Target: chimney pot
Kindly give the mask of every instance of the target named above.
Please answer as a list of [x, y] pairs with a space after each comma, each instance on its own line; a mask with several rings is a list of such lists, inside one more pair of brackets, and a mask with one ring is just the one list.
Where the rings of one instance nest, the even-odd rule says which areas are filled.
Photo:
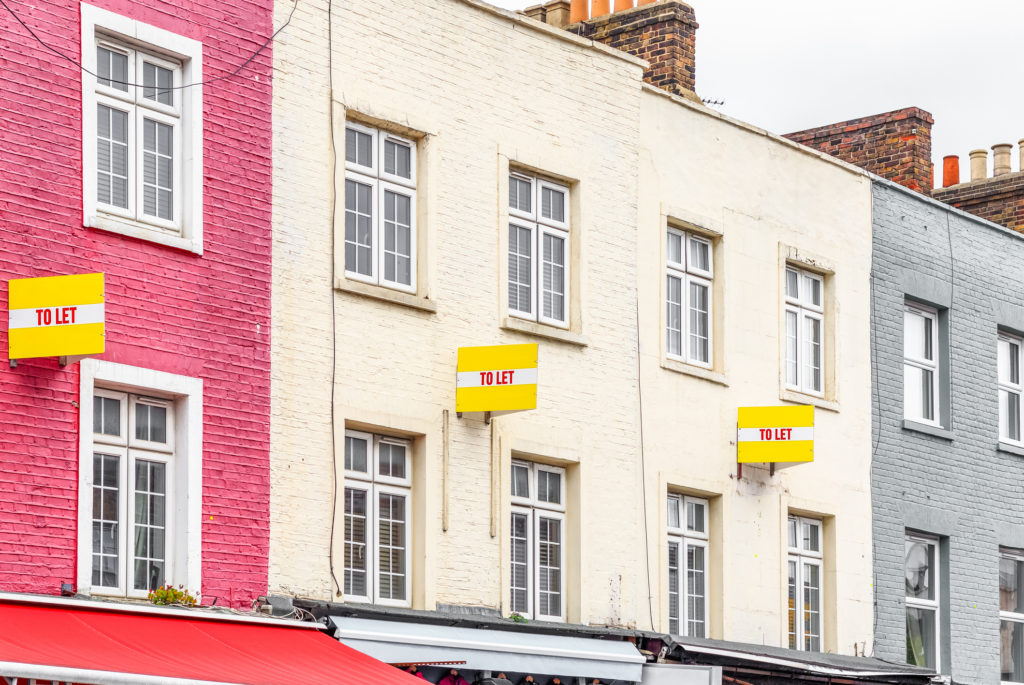
[[992, 146], [993, 154], [993, 176], [997, 176], [1010, 173], [1011, 169], [1010, 155], [1012, 146], [1008, 143], [998, 144]]
[[610, 5], [609, 0], [592, 0], [591, 5], [591, 18], [596, 18], [610, 14]]
[[589, 10], [588, 5], [588, 0], [571, 0], [570, 5], [570, 23], [575, 23], [587, 20], [589, 18], [588, 14]]
[[970, 165], [971, 181], [984, 180], [987, 174], [987, 158], [988, 152], [984, 149], [978, 149], [970, 151]]
[[634, 6], [632, 0], [614, 0], [614, 11], [617, 12], [628, 9], [630, 9]]
[[943, 188], [961, 183], [960, 182], [959, 155], [948, 155], [943, 158]]

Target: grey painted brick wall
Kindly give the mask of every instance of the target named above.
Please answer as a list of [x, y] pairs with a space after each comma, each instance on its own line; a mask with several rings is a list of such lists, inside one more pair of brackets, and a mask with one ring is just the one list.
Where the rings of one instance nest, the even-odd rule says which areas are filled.
[[[998, 569], [1000, 546], [1024, 548], [1024, 457], [998, 449], [997, 336], [1000, 327], [1024, 332], [1024, 237], [879, 180], [874, 184], [873, 213], [872, 325], [875, 441], [872, 477], [876, 613], [875, 656], [905, 661], [904, 533], [909, 528], [942, 536], [943, 670], [956, 682], [993, 684], [1000, 681], [1000, 654]], [[906, 429], [903, 420], [903, 305], [907, 297], [930, 303], [945, 311], [939, 322], [947, 326], [949, 347], [940, 351], [948, 369], [945, 418], [946, 438]]]

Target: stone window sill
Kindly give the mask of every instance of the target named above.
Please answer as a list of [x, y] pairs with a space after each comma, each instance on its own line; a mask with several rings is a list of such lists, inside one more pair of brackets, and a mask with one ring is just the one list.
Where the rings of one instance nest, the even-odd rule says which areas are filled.
[[903, 429], [913, 431], [952, 441], [955, 437], [953, 432], [940, 427], [905, 419], [903, 423]]
[[507, 315], [502, 321], [501, 328], [540, 337], [581, 347], [586, 347], [589, 342], [581, 335], [572, 331], [521, 319]]
[[436, 313], [437, 306], [435, 301], [415, 295], [376, 285], [361, 282], [342, 277], [337, 279], [336, 289], [340, 291], [412, 308], [429, 313]]
[[785, 389], [780, 390], [780, 400], [790, 402], [812, 406], [834, 412], [840, 412], [840, 405], [838, 402], [796, 391]]
[[706, 368], [693, 365], [673, 359], [663, 358], [660, 364], [661, 368], [674, 372], [698, 378], [724, 386], [728, 387], [729, 383], [725, 374]]
[[86, 216], [84, 223], [85, 227], [122, 235], [153, 243], [191, 252], [199, 255], [203, 254], [202, 241], [169, 233], [157, 228], [126, 218], [107, 215]]
[[1000, 440], [997, 444], [997, 450], [1018, 456], [1024, 457], [1024, 445], [1019, 445], [1005, 442]]

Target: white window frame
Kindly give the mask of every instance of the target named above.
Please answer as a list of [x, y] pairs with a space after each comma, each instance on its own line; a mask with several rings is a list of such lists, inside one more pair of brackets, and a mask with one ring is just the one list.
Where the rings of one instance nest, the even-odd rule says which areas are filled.
[[[508, 300], [508, 286], [504, 290], [509, 314], [515, 317], [530, 320], [560, 328], [569, 328], [571, 296], [570, 290], [571, 280], [571, 191], [569, 186], [516, 170], [509, 170], [509, 177], [530, 183], [531, 211], [527, 212], [509, 206], [510, 198], [505, 198], [509, 214], [509, 227], [515, 226], [530, 231], [531, 251], [531, 294], [529, 310], [513, 308]], [[562, 319], [547, 316], [543, 314], [543, 241], [546, 234], [564, 242], [562, 290], [564, 301]], [[543, 217], [541, 206], [543, 189], [556, 190], [564, 195], [564, 221]], [[508, 246], [504, 245], [506, 265], [509, 257]]]
[[[202, 443], [203, 381], [200, 379], [94, 359], [86, 359], [81, 362], [79, 397], [79, 441], [78, 566], [77, 589], [79, 593], [128, 597], [145, 597], [147, 592], [131, 590], [128, 581], [131, 572], [121, 574], [119, 588], [92, 587], [92, 523], [93, 453], [98, 446], [127, 458], [128, 451], [136, 449], [148, 460], [165, 460], [168, 465], [166, 477], [166, 583], [184, 586], [194, 592], [202, 592], [201, 561]], [[132, 440], [134, 425], [126, 404], [122, 403], [122, 424], [126, 430], [125, 439], [96, 441], [93, 431], [93, 396], [122, 396], [126, 394], [139, 395], [144, 403], [165, 403], [168, 408], [168, 444]], [[121, 496], [120, 535], [125, 536], [133, 533], [134, 517], [129, 518], [128, 497], [126, 492]], [[120, 459], [120, 483], [134, 487], [133, 474], [128, 465], [129, 459]], [[122, 548], [123, 564], [130, 548], [126, 545]]]
[[[1015, 550], [1000, 548], [1000, 562], [1004, 560], [1009, 560], [1015, 563], [1024, 563], [1024, 550]], [[1024, 624], [1024, 613], [1003, 610], [1000, 608], [1000, 621], [1015, 624]], [[1000, 680], [1004, 683], [1018, 683], [1023, 681], [1012, 681]], [[1000, 582], [1000, 592], [1003, 590]], [[1000, 631], [1003, 631], [1001, 626]]]
[[[1024, 339], [1001, 331], [998, 336], [997, 349], [997, 372], [999, 427], [999, 441], [1021, 446], [1024, 442], [1024, 427], [1022, 423], [1024, 412], [1021, 403], [1024, 398], [1024, 384], [1021, 377], [1022, 348], [1024, 348]], [[1012, 394], [1017, 397], [1016, 421], [1018, 436], [1010, 436], [1007, 421], [1010, 417], [1009, 398]], [[1012, 370], [1016, 370], [1017, 378], [1015, 383], [1012, 377]]]
[[[666, 232], [665, 282], [665, 336], [666, 354], [668, 358], [709, 369], [713, 367], [714, 357], [713, 323], [714, 319], [713, 292], [714, 244], [712, 239], [696, 233], [669, 226]], [[707, 330], [708, 360], [702, 360], [690, 354], [690, 338], [691, 334], [689, 313], [693, 305], [690, 295], [690, 283], [698, 284], [706, 288], [708, 293]], [[669, 279], [676, 279], [680, 281], [680, 354], [671, 353], [670, 337], [672, 333], [669, 327]], [[700, 269], [693, 262], [691, 255], [691, 240], [705, 244], [708, 250], [708, 269]], [[668, 244], [672, 237], [678, 237], [681, 242], [681, 261], [676, 262], [671, 259]]]
[[905, 605], [907, 609], [912, 608], [933, 611], [935, 615], [935, 656], [936, 672], [941, 671], [942, 658], [941, 647], [941, 576], [940, 572], [941, 566], [939, 541], [937, 537], [916, 533], [906, 532], [905, 541], [911, 541], [932, 546], [933, 550], [934, 569], [930, 569], [931, 579], [934, 589], [933, 594], [936, 599], [930, 600], [905, 596]]
[[[679, 629], [675, 635], [691, 636], [689, 624], [693, 617], [689, 615], [688, 575], [690, 571], [687, 561], [689, 548], [704, 548], [704, 584], [703, 588], [704, 614], [698, 618], [703, 622], [704, 634], [692, 637], [710, 637], [709, 554], [709, 500], [680, 494], [670, 493], [667, 500], [669, 508], [675, 507], [677, 512], [678, 527], [672, 526], [669, 518], [667, 522], [668, 546], [678, 545], [678, 558], [677, 586], [672, 589], [669, 575], [669, 594], [675, 593], [679, 598], [679, 615], [673, 619], [669, 605], [669, 632], [673, 620], [677, 620]], [[700, 531], [689, 529], [689, 503], [701, 506], [703, 512]]]
[[[783, 378], [787, 389], [817, 397], [825, 397], [826, 373], [825, 278], [822, 274], [807, 270], [792, 264], [786, 264], [784, 277], [785, 317], [783, 332], [784, 363]], [[819, 348], [820, 370], [819, 375], [821, 387], [815, 388], [806, 370], [808, 360], [805, 348], [806, 338], [805, 324], [809, 320], [817, 320], [820, 332]], [[789, 349], [788, 319], [791, 314], [796, 317], [796, 356], [795, 360], [797, 376], [796, 383], [791, 381], [789, 371], [790, 358]], [[821, 300], [818, 304], [814, 303], [809, 293], [805, 293], [805, 284], [810, 281], [817, 281]], [[790, 295], [788, 287], [789, 273], [796, 273], [798, 290], [796, 296]]]
[[[566, 525], [565, 520], [566, 474], [564, 468], [516, 459], [511, 462], [515, 466], [524, 466], [528, 468], [529, 497], [511, 496], [511, 513], [527, 516], [527, 530], [529, 535], [527, 569], [527, 594], [528, 610], [516, 612], [528, 619], [565, 622], [566, 593], [568, 586], [566, 575]], [[539, 614], [540, 589], [537, 580], [539, 573], [539, 531], [541, 518], [559, 521], [561, 537], [559, 566], [561, 585], [559, 589], [560, 603], [558, 614]], [[559, 475], [560, 490], [558, 503], [543, 501], [538, 498], [538, 475], [541, 471]], [[511, 586], [509, 592], [509, 606], [511, 607]], [[509, 539], [511, 543], [511, 517]]]
[[[344, 123], [346, 128], [371, 136], [371, 164], [367, 166], [345, 159], [346, 180], [352, 180], [371, 187], [371, 203], [373, 214], [371, 218], [371, 275], [351, 270], [345, 264], [345, 274], [347, 278], [413, 294], [417, 293], [417, 141], [396, 135], [386, 130], [372, 127], [349, 120]], [[383, 246], [384, 218], [384, 205], [387, 191], [410, 198], [410, 284], [405, 284], [395, 280], [387, 280], [384, 276], [385, 251]], [[385, 172], [383, 162], [385, 146], [388, 141], [405, 146], [410, 150], [410, 179]], [[344, 261], [344, 233], [342, 239]]]
[[[939, 361], [941, 353], [939, 337], [938, 316], [938, 310], [920, 304], [907, 302], [904, 306], [904, 323], [905, 325], [907, 313], [922, 317], [926, 321], [931, 333], [933, 359], [928, 359], [916, 356], [908, 355], [906, 348], [906, 341], [907, 331], [904, 325], [903, 337], [904, 345], [903, 349], [904, 369], [904, 418], [916, 422], [936, 426], [941, 426], [941, 401], [939, 397], [939, 376], [940, 368]], [[933, 418], [929, 419], [925, 417], [911, 414], [906, 399], [908, 389], [906, 385], [906, 367], [912, 367], [932, 372], [931, 394]]]
[[[350, 489], [365, 491], [367, 499], [366, 522], [367, 532], [366, 555], [367, 595], [358, 595], [342, 590], [345, 601], [355, 601], [387, 606], [407, 608], [411, 607], [413, 545], [412, 530], [412, 441], [361, 431], [346, 429], [345, 436], [367, 441], [367, 473], [345, 468], [345, 478], [342, 493]], [[380, 576], [379, 559], [380, 540], [379, 517], [379, 493], [404, 496], [406, 516], [403, 542], [406, 562], [404, 592], [406, 599], [402, 600], [378, 597]], [[406, 449], [405, 478], [380, 475], [380, 444], [400, 445]]]
[[[787, 564], [794, 563], [796, 568], [794, 602], [794, 641], [790, 643], [787, 629], [786, 644], [800, 651], [806, 651], [807, 627], [804, 622], [806, 609], [803, 596], [803, 589], [807, 568], [812, 566], [818, 569], [818, 588], [819, 622], [818, 649], [809, 651], [823, 652], [825, 619], [823, 549], [824, 544], [822, 520], [790, 514], [787, 523]], [[804, 546], [802, 532], [803, 525], [817, 528], [818, 549], [814, 550]], [[789, 536], [790, 527], [795, 525], [796, 546], [790, 545]], [[788, 585], [788, 567], [787, 569], [787, 587]]]
[[[202, 43], [86, 3], [81, 3], [82, 118], [83, 184], [83, 222], [87, 226], [201, 254], [203, 250], [203, 113], [202, 86], [174, 89], [174, 107], [142, 99], [142, 88], [129, 87], [129, 94], [100, 84], [89, 72], [97, 73], [96, 47], [100, 45], [129, 53], [128, 82], [142, 83], [142, 59], [173, 70], [174, 86], [202, 82]], [[125, 209], [97, 202], [97, 104], [105, 104], [129, 112], [129, 207]], [[173, 221], [142, 214], [141, 113], [154, 120], [175, 125], [174, 158]]]

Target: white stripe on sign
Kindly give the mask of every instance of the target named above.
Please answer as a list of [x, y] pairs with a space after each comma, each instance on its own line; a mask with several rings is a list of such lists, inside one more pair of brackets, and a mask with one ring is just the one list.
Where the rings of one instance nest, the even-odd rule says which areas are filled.
[[17, 329], [87, 324], [104, 323], [105, 304], [93, 304], [9, 310], [9, 329]]
[[738, 442], [763, 442], [776, 441], [780, 442], [813, 440], [813, 427], [808, 425], [803, 427], [748, 428], [738, 428]]
[[490, 387], [497, 387], [511, 385], [522, 385], [537, 384], [537, 368], [526, 368], [524, 369], [515, 369], [459, 372], [457, 374], [457, 388]]

